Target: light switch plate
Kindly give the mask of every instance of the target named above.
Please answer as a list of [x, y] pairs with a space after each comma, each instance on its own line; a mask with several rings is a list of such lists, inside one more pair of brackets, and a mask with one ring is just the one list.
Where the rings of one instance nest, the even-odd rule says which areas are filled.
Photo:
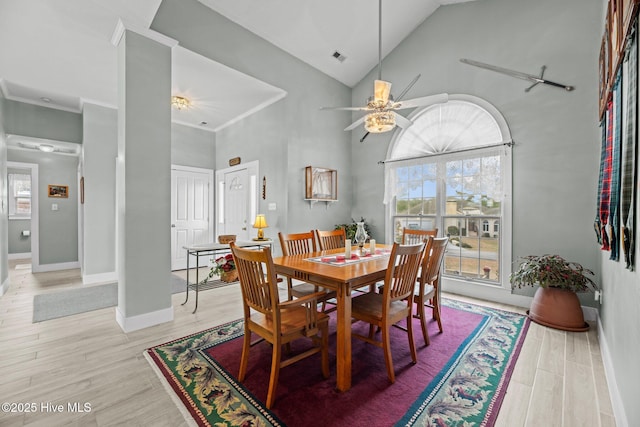
[[268, 210], [271, 211], [275, 211], [277, 208], [277, 206], [275, 202], [270, 202], [272, 203], [268, 203]]
[[57, 203], [53, 203], [51, 206], [51, 210], [54, 211], [58, 211], [58, 205]]

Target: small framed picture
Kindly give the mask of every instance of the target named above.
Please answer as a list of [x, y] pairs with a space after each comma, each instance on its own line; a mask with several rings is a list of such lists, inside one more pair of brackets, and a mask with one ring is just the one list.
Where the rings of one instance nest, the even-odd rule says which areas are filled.
[[63, 198], [68, 198], [68, 186], [60, 185], [48, 185], [48, 197]]

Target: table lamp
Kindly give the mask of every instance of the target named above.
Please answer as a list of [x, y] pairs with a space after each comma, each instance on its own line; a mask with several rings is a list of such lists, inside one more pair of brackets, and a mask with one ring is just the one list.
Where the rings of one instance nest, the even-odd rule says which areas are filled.
[[264, 214], [257, 214], [253, 227], [258, 229], [257, 238], [252, 239], [255, 240], [265, 240], [264, 235], [263, 228], [267, 228], [268, 226]]

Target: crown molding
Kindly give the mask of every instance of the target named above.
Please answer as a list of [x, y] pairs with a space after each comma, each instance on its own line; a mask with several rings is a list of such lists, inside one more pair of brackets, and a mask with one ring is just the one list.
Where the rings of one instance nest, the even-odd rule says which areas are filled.
[[114, 46], [118, 46], [123, 36], [125, 31], [132, 31], [157, 42], [172, 48], [176, 47], [179, 43], [178, 41], [153, 30], [144, 28], [124, 21], [120, 17], [112, 35], [111, 42]]

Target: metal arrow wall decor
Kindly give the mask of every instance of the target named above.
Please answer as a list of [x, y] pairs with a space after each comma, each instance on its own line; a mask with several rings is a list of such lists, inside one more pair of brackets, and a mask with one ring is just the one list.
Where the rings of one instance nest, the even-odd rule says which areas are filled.
[[482, 68], [517, 78], [533, 82], [533, 84], [524, 90], [528, 92], [534, 87], [539, 84], [543, 84], [565, 89], [566, 91], [570, 91], [574, 90], [574, 87], [547, 80], [543, 78], [546, 66], [542, 66], [540, 76], [537, 76], [492, 65], [468, 59], [460, 59], [460, 61], [466, 64]]

